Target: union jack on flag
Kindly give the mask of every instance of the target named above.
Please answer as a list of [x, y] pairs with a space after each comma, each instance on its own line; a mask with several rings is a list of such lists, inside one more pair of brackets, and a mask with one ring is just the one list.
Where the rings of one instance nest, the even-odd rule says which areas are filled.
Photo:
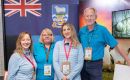
[[41, 3], [36, 3], [40, 0], [27, 0], [29, 1], [25, 0], [18, 0], [20, 1], [12, 0], [5, 0], [9, 3], [5, 3], [4, 6], [5, 11], [9, 11], [5, 13], [5, 16], [9, 17], [17, 13], [20, 13], [20, 17], [27, 17], [27, 12], [32, 14], [36, 16], [41, 16], [41, 13], [37, 11], [42, 9], [41, 8], [41, 6], [42, 8]]

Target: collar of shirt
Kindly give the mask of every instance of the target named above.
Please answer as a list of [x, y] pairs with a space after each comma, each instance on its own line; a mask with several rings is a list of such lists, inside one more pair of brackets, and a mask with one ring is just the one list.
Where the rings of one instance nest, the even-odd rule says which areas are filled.
[[25, 50], [22, 52], [26, 55], [30, 55], [30, 50]]
[[[64, 45], [67, 46], [68, 46], [72, 43], [69, 41], [65, 41]], [[65, 40], [65, 39], [64, 38], [64, 40]]]
[[[95, 22], [94, 29], [91, 31], [90, 32], [97, 30], [97, 28], [98, 24], [96, 23]], [[88, 26], [86, 26], [86, 30], [88, 31]]]
[[[56, 43], [52, 42], [51, 45], [50, 49], [53, 49], [54, 48], [54, 44]], [[40, 41], [40, 46], [43, 47], [44, 47], [44, 43], [41, 43]]]
[[69, 43], [65, 43], [65, 45], [69, 45]]

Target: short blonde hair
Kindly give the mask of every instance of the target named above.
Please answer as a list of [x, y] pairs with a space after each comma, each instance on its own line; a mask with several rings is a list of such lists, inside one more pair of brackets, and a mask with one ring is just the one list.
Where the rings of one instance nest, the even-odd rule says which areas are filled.
[[73, 24], [69, 23], [64, 23], [61, 28], [61, 33], [64, 38], [63, 31], [63, 27], [66, 26], [70, 28], [71, 30], [71, 35], [72, 33], [71, 37], [72, 43], [74, 46], [75, 47], [76, 47], [80, 44], [78, 39], [77, 36], [76, 31]]
[[92, 10], [94, 13], [95, 18], [97, 18], [97, 12], [95, 8], [89, 7], [90, 8], [85, 8], [84, 11], [83, 16], [85, 16], [87, 11], [90, 10]]
[[52, 30], [48, 28], [44, 28], [46, 29], [43, 29], [40, 35], [40, 40], [38, 40], [42, 43], [44, 43], [42, 37], [43, 32], [47, 32], [45, 33], [53, 35], [52, 36], [52, 42], [54, 42], [54, 36]]
[[89, 10], [93, 10], [95, 14], [97, 13], [96, 9], [91, 7], [87, 8], [85, 8], [84, 11], [84, 15], [86, 11]]
[[21, 43], [22, 38], [27, 34], [27, 36], [28, 34], [31, 40], [31, 44], [29, 48], [32, 53], [32, 40], [31, 35], [27, 32], [21, 32], [18, 37], [16, 43], [16, 48], [14, 52], [16, 52], [20, 54], [21, 56], [23, 53], [23, 49]]

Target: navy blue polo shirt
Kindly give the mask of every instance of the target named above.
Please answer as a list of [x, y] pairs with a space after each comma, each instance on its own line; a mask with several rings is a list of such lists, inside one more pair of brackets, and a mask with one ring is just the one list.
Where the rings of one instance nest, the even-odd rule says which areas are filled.
[[91, 31], [89, 31], [87, 26], [82, 27], [79, 32], [79, 35], [80, 41], [84, 49], [88, 47], [91, 47], [92, 49], [92, 60], [96, 60], [103, 59], [104, 55], [104, 49], [106, 45], [108, 45], [112, 48], [115, 48], [113, 47], [117, 46], [118, 42], [117, 41], [110, 33], [105, 27], [96, 23], [93, 30]]

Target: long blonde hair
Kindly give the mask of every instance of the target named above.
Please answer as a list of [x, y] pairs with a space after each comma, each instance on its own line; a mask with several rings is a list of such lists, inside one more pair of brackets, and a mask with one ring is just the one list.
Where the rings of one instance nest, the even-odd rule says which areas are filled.
[[20, 54], [21, 56], [23, 53], [23, 49], [21, 43], [22, 38], [27, 34], [29, 35], [31, 40], [31, 44], [29, 48], [29, 49], [32, 53], [32, 40], [31, 35], [27, 32], [21, 32], [18, 37], [16, 43], [16, 48], [14, 52], [16, 52]]
[[71, 30], [71, 38], [70, 38], [72, 41], [73, 46], [76, 47], [80, 44], [78, 39], [77, 36], [76, 31], [73, 24], [69, 23], [64, 23], [61, 28], [61, 33], [64, 38], [63, 31], [63, 27], [66, 26], [70, 28]]
[[43, 29], [40, 35], [40, 42], [43, 43], [44, 43], [42, 37], [43, 32], [47, 32], [45, 33], [50, 34], [52, 35], [52, 42], [54, 42], [54, 36], [52, 30], [48, 28], [44, 28], [46, 29]]

